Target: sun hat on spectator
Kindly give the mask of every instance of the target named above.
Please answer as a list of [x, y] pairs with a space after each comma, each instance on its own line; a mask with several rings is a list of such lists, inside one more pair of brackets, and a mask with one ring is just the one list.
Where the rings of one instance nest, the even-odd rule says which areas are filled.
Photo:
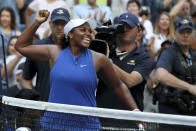
[[96, 21], [95, 20], [91, 18], [92, 19], [85, 19], [87, 20], [81, 19], [75, 19], [71, 20], [65, 25], [64, 30], [65, 37], [67, 37], [69, 32], [74, 28], [78, 27], [84, 24], [84, 23], [88, 23], [91, 29], [95, 29], [97, 25]]

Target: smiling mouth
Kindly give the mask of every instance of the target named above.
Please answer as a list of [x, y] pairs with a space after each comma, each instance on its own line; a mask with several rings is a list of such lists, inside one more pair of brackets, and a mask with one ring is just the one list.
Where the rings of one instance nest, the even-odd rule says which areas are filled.
[[86, 43], [90, 43], [90, 39], [88, 38], [84, 38], [84, 40]]

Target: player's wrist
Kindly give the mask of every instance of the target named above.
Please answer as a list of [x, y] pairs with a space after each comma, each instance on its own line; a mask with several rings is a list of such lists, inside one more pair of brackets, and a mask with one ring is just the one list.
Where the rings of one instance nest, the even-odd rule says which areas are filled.
[[131, 111], [141, 112], [137, 107], [136, 109], [135, 109]]

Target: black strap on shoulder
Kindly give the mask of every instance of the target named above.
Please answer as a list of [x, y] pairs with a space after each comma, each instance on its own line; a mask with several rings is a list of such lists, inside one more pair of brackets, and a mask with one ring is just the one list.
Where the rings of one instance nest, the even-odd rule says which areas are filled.
[[195, 84], [196, 82], [195, 78], [196, 76], [195, 72], [194, 74], [194, 69], [196, 66], [196, 60], [195, 62], [196, 59], [192, 59], [192, 66], [189, 66], [186, 60], [183, 56], [181, 52], [179, 52], [176, 48], [172, 46], [171, 48], [173, 49], [175, 53], [178, 57], [182, 66], [185, 68], [186, 72], [186, 78], [185, 79], [189, 80], [187, 82], [191, 84]]

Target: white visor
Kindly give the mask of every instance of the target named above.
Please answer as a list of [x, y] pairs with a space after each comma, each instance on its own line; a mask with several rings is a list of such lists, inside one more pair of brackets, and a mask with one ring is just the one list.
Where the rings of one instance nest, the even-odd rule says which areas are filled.
[[93, 19], [86, 19], [88, 20], [80, 19], [74, 19], [72, 20], [71, 20], [65, 25], [64, 30], [65, 37], [67, 37], [69, 32], [70, 32], [73, 28], [78, 27], [82, 25], [87, 22], [90, 26], [91, 29], [95, 29], [97, 25], [96, 21]]

